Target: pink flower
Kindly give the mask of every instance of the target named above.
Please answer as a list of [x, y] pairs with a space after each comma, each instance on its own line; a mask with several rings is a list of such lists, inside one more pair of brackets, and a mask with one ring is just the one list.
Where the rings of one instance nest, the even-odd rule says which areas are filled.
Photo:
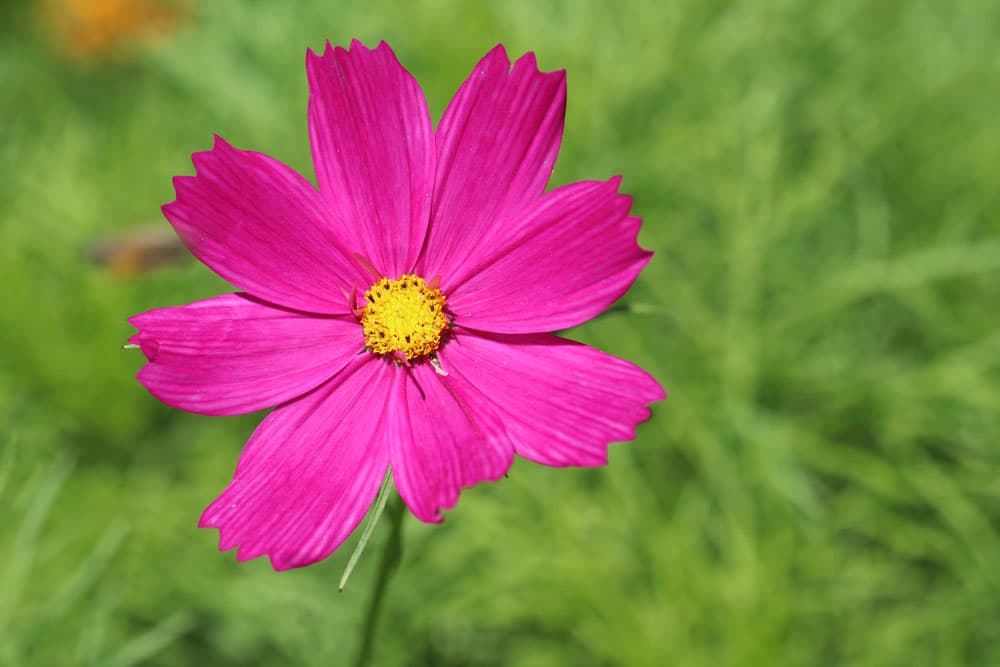
[[132, 339], [149, 359], [137, 378], [152, 394], [169, 405], [201, 414], [232, 415], [277, 406], [255, 431], [241, 455], [232, 483], [203, 513], [199, 526], [219, 528], [221, 551], [239, 546], [238, 561], [268, 555], [276, 570], [312, 564], [333, 552], [362, 521], [390, 464], [397, 489], [414, 516], [425, 522], [439, 522], [465, 487], [504, 476], [516, 454], [548, 466], [596, 466], [606, 464], [608, 442], [633, 439], [637, 423], [649, 418], [648, 404], [665, 397], [657, 381], [633, 364], [548, 333], [580, 324], [602, 312], [625, 292], [652, 256], [635, 243], [641, 220], [629, 215], [631, 198], [618, 192], [620, 178], [575, 183], [544, 193], [562, 138], [566, 89], [564, 72], [541, 73], [531, 52], [511, 66], [502, 45], [488, 53], [462, 85], [434, 130], [421, 89], [384, 42], [372, 51], [355, 40], [349, 51], [328, 45], [322, 56], [306, 53], [310, 95], [308, 118], [318, 190], [301, 175], [266, 155], [234, 148], [218, 137], [211, 151], [193, 154], [197, 175], [175, 177], [176, 199], [162, 209], [193, 255], [245, 293], [228, 294], [182, 306], [149, 311], [129, 319], [139, 331]]

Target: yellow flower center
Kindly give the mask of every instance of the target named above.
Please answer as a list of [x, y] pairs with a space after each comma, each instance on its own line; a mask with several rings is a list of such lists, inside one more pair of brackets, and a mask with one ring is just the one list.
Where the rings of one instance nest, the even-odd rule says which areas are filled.
[[367, 348], [374, 353], [382, 355], [399, 352], [412, 362], [429, 356], [439, 348], [442, 335], [449, 325], [444, 310], [446, 298], [438, 288], [428, 287], [423, 278], [410, 274], [405, 274], [396, 280], [383, 278], [374, 283], [365, 293], [367, 304], [361, 318]]

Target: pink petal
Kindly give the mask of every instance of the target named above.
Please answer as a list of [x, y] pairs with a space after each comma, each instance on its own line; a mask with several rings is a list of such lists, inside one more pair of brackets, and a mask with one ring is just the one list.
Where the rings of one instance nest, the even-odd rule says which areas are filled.
[[154, 395], [166, 404], [192, 412], [215, 415], [232, 415], [268, 408], [301, 395], [332, 377], [363, 349], [364, 344], [360, 326], [356, 320], [306, 314], [282, 309], [241, 294], [227, 294], [184, 306], [163, 308], [136, 315], [128, 321], [140, 330], [129, 341], [141, 347], [149, 362], [139, 373], [138, 380]]
[[538, 204], [524, 211], [520, 235], [497, 249], [447, 295], [458, 325], [492, 332], [523, 333], [553, 331], [571, 327], [586, 321], [602, 312], [626, 291], [653, 254], [637, 246], [636, 239], [641, 222], [639, 218], [628, 216], [632, 198], [617, 193], [620, 177], [606, 182], [581, 182], [565, 186], [546, 194]]
[[516, 232], [514, 220], [498, 226], [495, 221], [504, 220], [541, 195], [552, 173], [562, 136], [566, 96], [565, 72], [542, 73], [537, 69], [534, 53], [528, 53], [517, 61], [512, 70], [505, 49], [498, 45], [483, 58], [460, 88], [444, 113], [437, 131], [437, 172], [434, 203], [425, 253], [418, 269], [424, 275], [441, 275], [446, 290], [452, 286], [451, 276], [463, 272], [467, 262], [474, 262], [483, 250], [505, 242]]
[[307, 69], [310, 86], [308, 115], [313, 158], [321, 191], [345, 225], [342, 231], [351, 241], [353, 247], [385, 275], [394, 278], [411, 269], [424, 240], [435, 170], [433, 130], [423, 93], [415, 79], [401, 66], [390, 47], [384, 41], [371, 51], [355, 39], [349, 51], [327, 44], [323, 56], [307, 52]]
[[351, 311], [346, 294], [355, 286], [366, 285], [370, 282], [341, 243], [337, 222], [320, 195], [304, 178], [288, 167], [263, 154], [235, 149], [217, 136], [213, 150], [192, 155], [198, 176], [174, 178], [176, 200], [162, 207], [164, 214], [193, 254], [226, 280], [256, 297], [289, 308], [320, 313], [343, 314]]
[[614, 441], [626, 441], [635, 438], [635, 425], [649, 418], [648, 404], [664, 399], [665, 394], [657, 381], [639, 367], [590, 347], [547, 334], [513, 336], [466, 333], [453, 337], [439, 353], [442, 363], [461, 398], [477, 420], [488, 413], [502, 423], [518, 454], [539, 463], [552, 466], [598, 466], [607, 462], [607, 445]]
[[388, 464], [383, 413], [392, 372], [397, 370], [385, 361], [366, 355], [357, 358], [330, 382], [303, 397], [278, 408], [260, 424], [243, 451], [231, 484], [204, 512], [198, 526], [220, 528], [220, 551], [239, 546], [237, 559], [243, 561], [267, 554], [276, 570], [308, 565], [329, 556], [352, 532], [364, 516], [377, 493]]
[[503, 431], [503, 427], [493, 414], [472, 414], [464, 403], [447, 388], [444, 378], [437, 375], [429, 364], [420, 363], [399, 374], [393, 393], [393, 418], [390, 422], [389, 442], [394, 482], [402, 498], [417, 518], [426, 522], [441, 522], [441, 509], [450, 509], [457, 503], [461, 489], [486, 480], [496, 480], [507, 472], [513, 459], [513, 450]]

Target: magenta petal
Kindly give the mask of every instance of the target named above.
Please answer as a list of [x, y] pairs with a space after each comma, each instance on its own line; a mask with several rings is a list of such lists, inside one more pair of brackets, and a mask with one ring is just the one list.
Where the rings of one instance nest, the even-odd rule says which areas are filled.
[[490, 413], [502, 421], [518, 455], [549, 466], [596, 466], [606, 464], [608, 443], [634, 439], [636, 425], [649, 418], [648, 404], [663, 399], [665, 394], [657, 381], [639, 367], [590, 347], [547, 334], [511, 336], [466, 333], [454, 337], [440, 353], [441, 360], [452, 381], [459, 383], [467, 404], [477, 417]]
[[384, 41], [371, 51], [355, 39], [349, 51], [327, 45], [323, 56], [307, 52], [307, 69], [310, 87], [308, 115], [313, 157], [320, 189], [345, 225], [341, 231], [349, 237], [354, 248], [384, 274], [394, 279], [412, 268], [425, 236], [435, 169], [433, 130], [426, 102], [418, 83], [399, 63], [390, 47]]
[[553, 331], [571, 327], [586, 321], [602, 312], [628, 289], [653, 254], [638, 247], [636, 240], [641, 222], [639, 218], [628, 216], [632, 198], [617, 192], [619, 178], [606, 182], [581, 182], [559, 188], [545, 195], [538, 204], [524, 211], [522, 234], [507, 245], [497, 248], [491, 256], [449, 293], [449, 304], [459, 325], [493, 332], [524, 333]]
[[393, 417], [390, 422], [389, 442], [394, 482], [402, 498], [416, 517], [425, 522], [442, 521], [441, 510], [453, 508], [462, 489], [486, 480], [496, 480], [507, 472], [512, 461], [513, 451], [500, 423], [492, 413], [472, 414], [460, 396], [453, 394], [428, 363], [421, 363], [399, 373], [393, 393]]
[[505, 49], [498, 45], [480, 61], [460, 88], [444, 113], [437, 131], [437, 171], [434, 205], [425, 253], [418, 269], [425, 275], [441, 275], [446, 290], [452, 286], [451, 276], [463, 272], [467, 262], [475, 262], [482, 250], [505, 243], [514, 231], [511, 221], [504, 225], [495, 224], [540, 197], [552, 173], [562, 136], [566, 96], [565, 72], [542, 73], [537, 69], [534, 54], [528, 52], [511, 67]]
[[137, 377], [150, 392], [166, 404], [192, 412], [214, 415], [229, 415], [250, 412], [274, 406], [303, 394], [335, 375], [365, 346], [357, 320], [306, 314], [282, 309], [241, 294], [228, 294], [183, 306], [157, 309], [131, 317], [129, 322], [140, 330], [129, 341], [139, 345], [149, 361]]
[[204, 512], [198, 526], [220, 528], [220, 551], [239, 546], [238, 560], [246, 560], [267, 554], [276, 570], [305, 566], [330, 555], [352, 532], [364, 516], [377, 493], [388, 464], [383, 413], [386, 402], [386, 388], [395, 369], [382, 360], [366, 356], [358, 357], [331, 381], [305, 396], [278, 408], [261, 423], [242, 452], [232, 483]]
[[354, 285], [365, 285], [369, 281], [341, 244], [331, 212], [319, 194], [300, 174], [264, 154], [236, 149], [217, 136], [213, 150], [192, 155], [198, 176], [174, 178], [176, 200], [162, 207], [164, 214], [193, 254], [226, 280], [256, 297], [285, 307], [318, 313], [339, 314], [350, 312], [347, 294]]

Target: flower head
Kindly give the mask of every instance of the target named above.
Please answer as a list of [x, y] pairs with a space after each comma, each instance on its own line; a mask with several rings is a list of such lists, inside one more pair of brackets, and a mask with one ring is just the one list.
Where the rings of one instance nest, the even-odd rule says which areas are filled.
[[641, 220], [629, 215], [631, 200], [618, 192], [619, 180], [579, 182], [544, 192], [561, 142], [566, 92], [564, 72], [541, 73], [530, 52], [512, 66], [502, 45], [487, 53], [459, 89], [434, 131], [422, 91], [385, 42], [371, 50], [355, 40], [349, 50], [328, 46], [322, 56], [308, 51], [309, 128], [318, 189], [293, 170], [264, 154], [235, 149], [218, 137], [212, 150], [192, 156], [198, 175], [175, 177], [176, 200], [162, 208], [191, 253], [243, 292], [136, 315], [133, 339], [149, 360], [137, 377], [159, 400], [184, 410], [226, 416], [276, 406], [247, 442], [230, 486], [205, 510], [199, 525], [219, 528], [221, 550], [237, 547], [240, 561], [267, 554], [276, 570], [307, 565], [331, 554], [362, 521], [390, 464], [396, 488], [416, 518], [435, 523], [457, 502], [461, 488], [504, 476], [516, 454], [548, 466], [604, 465], [609, 442], [633, 439], [637, 423], [649, 417], [648, 404], [665, 396], [656, 380], [633, 364], [548, 333], [577, 325], [600, 313], [625, 292], [652, 255], [635, 244]]
[[77, 60], [113, 56], [139, 43], [149, 43], [168, 34], [174, 30], [186, 8], [177, 3], [169, 3], [162, 0], [48, 0], [39, 6], [41, 19], [52, 39], [67, 55]]

